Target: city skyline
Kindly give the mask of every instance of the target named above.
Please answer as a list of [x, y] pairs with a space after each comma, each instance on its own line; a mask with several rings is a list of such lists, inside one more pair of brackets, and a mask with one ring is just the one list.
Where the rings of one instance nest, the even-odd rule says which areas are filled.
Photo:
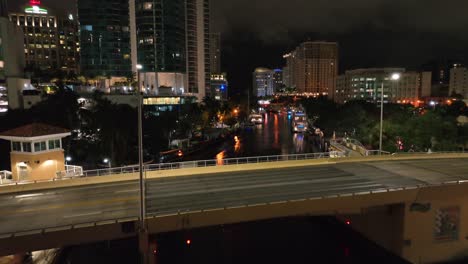
[[[440, 59], [451, 59], [459, 61], [466, 61], [467, 55], [468, 38], [460, 33], [468, 23], [468, 19], [462, 13], [468, 3], [459, 0], [440, 12], [433, 1], [414, 1], [410, 3], [399, 1], [395, 3], [383, 0], [373, 1], [361, 0], [351, 4], [344, 1], [329, 3], [322, 1], [310, 1], [306, 3], [299, 1], [291, 1], [286, 5], [278, 0], [257, 2], [256, 6], [251, 6], [248, 1], [238, 1], [218, 0], [212, 1], [213, 32], [222, 32], [222, 71], [227, 72], [229, 77], [235, 79], [231, 84], [233, 92], [240, 93], [252, 85], [250, 76], [254, 69], [261, 66], [273, 68], [284, 66], [285, 62], [281, 56], [305, 40], [318, 40], [337, 41], [340, 45], [340, 58], [339, 73], [356, 68], [381, 67], [403, 67], [416, 70], [429, 61]], [[44, 6], [52, 6], [56, 9], [75, 9], [75, 1], [42, 0]], [[23, 5], [22, 1], [9, 1], [10, 10]], [[269, 19], [258, 19], [265, 16]], [[267, 15], [271, 13], [278, 16]]]

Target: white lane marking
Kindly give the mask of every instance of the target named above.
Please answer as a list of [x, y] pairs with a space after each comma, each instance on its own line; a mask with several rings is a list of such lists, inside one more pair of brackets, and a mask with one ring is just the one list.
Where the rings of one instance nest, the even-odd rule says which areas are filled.
[[93, 212], [81, 214], [69, 215], [62, 217], [65, 218], [72, 218], [77, 217], [88, 216], [92, 215], [101, 214], [102, 212], [103, 211], [99, 211], [97, 212]]
[[116, 191], [113, 193], [127, 193], [136, 192], [140, 190], [138, 189], [134, 189], [130, 190], [126, 190]]
[[41, 196], [45, 194], [46, 193], [37, 193], [33, 194], [28, 194], [20, 195], [16, 195], [15, 198], [26, 198], [30, 197]]

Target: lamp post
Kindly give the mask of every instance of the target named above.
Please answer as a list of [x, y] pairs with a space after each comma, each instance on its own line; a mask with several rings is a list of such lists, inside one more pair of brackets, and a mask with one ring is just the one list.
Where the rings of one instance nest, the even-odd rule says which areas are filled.
[[[384, 99], [384, 80], [382, 80], [381, 87], [381, 96], [380, 115], [380, 128], [379, 147], [379, 155], [382, 155], [382, 150], [383, 132], [383, 109], [384, 103], [383, 105]], [[395, 73], [391, 75], [391, 80], [396, 81], [400, 79], [401, 75], [399, 73]]]
[[140, 64], [136, 64], [137, 73], [137, 77], [138, 87], [137, 91], [138, 99], [138, 139], [139, 173], [139, 177], [140, 199], [140, 224], [141, 224], [140, 228], [145, 229], [145, 207], [144, 192], [143, 171], [143, 149], [142, 140], [143, 136], [142, 125], [142, 91], [140, 81], [140, 71], [144, 67]]
[[136, 64], [137, 74], [137, 80], [138, 86], [137, 90], [138, 112], [138, 145], [139, 167], [139, 178], [140, 200], [140, 225], [138, 229], [139, 245], [142, 255], [142, 263], [149, 263], [148, 254], [147, 255], [148, 247], [148, 237], [146, 225], [145, 212], [145, 190], [143, 174], [143, 143], [142, 145], [143, 137], [142, 121], [143, 111], [142, 107], [143, 101], [142, 97], [143, 93], [140, 81], [140, 71], [144, 67], [140, 64]]

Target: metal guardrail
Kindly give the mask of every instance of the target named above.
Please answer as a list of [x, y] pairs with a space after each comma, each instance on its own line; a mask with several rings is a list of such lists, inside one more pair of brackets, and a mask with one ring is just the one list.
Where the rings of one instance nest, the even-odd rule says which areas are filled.
[[365, 156], [372, 156], [385, 155], [389, 155], [393, 154], [391, 152], [376, 150], [366, 150], [365, 152]]
[[[199, 213], [216, 211], [227, 210], [235, 208], [243, 208], [257, 206], [264, 206], [283, 203], [289, 203], [303, 201], [307, 201], [327, 199], [343, 197], [347, 197], [385, 193], [410, 190], [453, 185], [467, 184], [468, 180], [459, 180], [457, 181], [448, 181], [436, 184], [423, 184], [404, 186], [397, 186], [390, 188], [382, 188], [366, 191], [317, 196], [315, 197], [310, 197], [302, 199], [266, 202], [253, 204], [247, 204], [229, 207], [217, 208], [211, 208], [180, 211], [169, 214], [160, 215], [156, 214], [147, 214], [145, 218], [148, 219], [152, 219], [176, 215], [184, 215], [194, 213]], [[70, 230], [88, 227], [92, 227], [110, 224], [114, 224], [127, 222], [138, 221], [139, 217], [136, 215], [132, 215], [124, 218], [111, 218], [106, 220], [102, 220], [94, 222], [83, 222], [59, 226], [50, 226], [41, 228], [25, 230], [19, 230], [15, 232], [0, 233], [0, 239], [4, 239], [23, 236]]]
[[[155, 171], [170, 170], [186, 168], [191, 168], [208, 167], [228, 165], [237, 165], [258, 163], [283, 161], [302, 160], [309, 160], [327, 158], [346, 157], [345, 152], [333, 151], [332, 152], [300, 154], [283, 155], [263, 156], [253, 157], [231, 158], [219, 160], [215, 159], [182, 162], [170, 163], [163, 163], [144, 165], [144, 171]], [[86, 177], [100, 176], [117, 174], [134, 173], [139, 171], [138, 165], [129, 166], [112, 168], [95, 170], [88, 170], [83, 172], [83, 176]]]
[[65, 169], [64, 171], [60, 171], [56, 173], [57, 178], [72, 177], [76, 177], [83, 176], [83, 168], [80, 166], [69, 165], [65, 165]]

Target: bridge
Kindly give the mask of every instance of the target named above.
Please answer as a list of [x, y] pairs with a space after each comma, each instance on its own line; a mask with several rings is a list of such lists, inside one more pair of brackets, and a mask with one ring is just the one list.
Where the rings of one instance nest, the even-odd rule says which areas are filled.
[[[149, 231], [153, 234], [164, 232], [208, 226], [301, 215], [334, 215], [343, 219], [351, 219], [353, 227], [381, 245], [411, 261], [443, 261], [467, 247], [465, 237], [468, 226], [463, 221], [459, 222], [457, 239], [446, 244], [434, 240], [434, 214], [444, 208], [458, 208], [460, 218], [468, 209], [468, 155], [463, 153], [421, 154], [351, 158], [334, 158], [308, 159], [298, 156], [292, 160], [268, 157], [248, 158], [258, 162], [208, 161], [203, 163], [214, 166], [199, 167], [199, 162], [177, 163], [146, 171], [146, 207]], [[57, 181], [13, 185], [0, 188], [0, 255], [4, 255], [25, 250], [33, 250], [101, 240], [129, 237], [135, 235], [133, 223], [138, 220], [138, 174], [133, 167], [120, 168], [90, 172], [88, 176], [101, 175], [97, 177], [83, 177]]]

